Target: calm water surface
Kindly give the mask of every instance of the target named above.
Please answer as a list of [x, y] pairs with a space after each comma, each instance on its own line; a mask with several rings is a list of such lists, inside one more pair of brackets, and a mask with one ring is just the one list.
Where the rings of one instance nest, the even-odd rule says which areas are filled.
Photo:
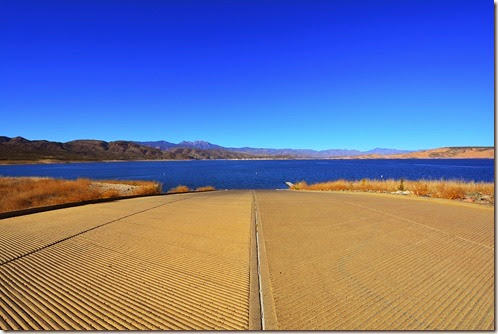
[[72, 179], [80, 177], [99, 179], [132, 179], [153, 180], [161, 182], [165, 190], [180, 184], [195, 187], [211, 185], [219, 189], [265, 189], [286, 188], [285, 181], [294, 182], [304, 180], [310, 183], [339, 179], [357, 180], [364, 178], [379, 179], [383, 178], [428, 179], [452, 179], [494, 182], [494, 159], [440, 159], [434, 160], [424, 159], [390, 160], [380, 159], [378, 160], [333, 160], [231, 161], [227, 160], [205, 161], [187, 161], [107, 162], [36, 165], [14, 165], [0, 166], [0, 176], [45, 176]]

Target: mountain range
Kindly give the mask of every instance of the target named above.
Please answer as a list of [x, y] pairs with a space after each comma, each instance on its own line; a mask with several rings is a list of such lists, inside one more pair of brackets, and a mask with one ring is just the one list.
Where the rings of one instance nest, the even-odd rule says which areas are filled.
[[390, 154], [401, 154], [413, 152], [408, 150], [402, 150], [383, 148], [376, 148], [368, 151], [364, 151], [343, 149], [312, 150], [313, 149], [289, 149], [259, 148], [243, 147], [239, 148], [219, 146], [205, 141], [183, 141], [177, 144], [162, 140], [160, 141], [148, 141], [137, 142], [135, 143], [163, 150], [167, 150], [176, 147], [184, 147], [207, 150], [212, 149], [218, 149], [247, 154], [255, 156], [270, 156], [274, 157], [279, 156], [290, 156], [300, 158], [326, 158], [352, 156], [375, 154], [385, 155]]
[[76, 140], [63, 143], [43, 140], [28, 140], [22, 137], [16, 137], [12, 138], [0, 136], [0, 161], [38, 161], [42, 160], [51, 161], [89, 161], [112, 160], [147, 160], [170, 159], [178, 160], [193, 159], [248, 159], [254, 157], [246, 154], [217, 149], [211, 149], [205, 150], [186, 147], [173, 147], [167, 150], [163, 150], [139, 144], [129, 141], [117, 141], [107, 142], [99, 140]]
[[66, 142], [56, 142], [44, 140], [29, 140], [22, 137], [11, 137], [0, 136], [0, 163], [36, 162], [84, 161], [123, 160], [179, 160], [222, 159], [303, 159], [307, 158], [316, 159], [384, 159], [435, 158], [494, 158], [494, 147], [450, 147], [427, 150], [413, 151], [379, 148], [367, 151], [339, 149], [318, 150], [304, 149], [281, 149], [244, 147], [240, 148], [224, 147], [204, 141], [184, 141], [176, 144], [165, 141], [141, 142], [126, 141], [122, 140], [109, 142], [98, 140], [77, 140]]

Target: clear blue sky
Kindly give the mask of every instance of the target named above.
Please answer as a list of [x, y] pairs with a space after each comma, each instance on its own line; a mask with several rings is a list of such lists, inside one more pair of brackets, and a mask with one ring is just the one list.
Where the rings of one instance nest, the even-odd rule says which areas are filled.
[[6, 0], [0, 2], [0, 135], [64, 141], [86, 138], [109, 140], [165, 140], [174, 142], [201, 139], [225, 146], [369, 149], [376, 147], [414, 149], [447, 146], [493, 145], [493, 2], [480, 0], [456, 1], [428, 0], [406, 1], [359, 0], [323, 1], [246, 1], [88, 0], [40, 1]]

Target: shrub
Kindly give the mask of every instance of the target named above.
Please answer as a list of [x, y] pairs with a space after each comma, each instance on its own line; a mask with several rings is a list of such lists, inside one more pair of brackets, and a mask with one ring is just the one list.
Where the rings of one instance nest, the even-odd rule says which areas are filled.
[[364, 177], [361, 181], [361, 184], [360, 189], [363, 191], [367, 190], [367, 181]]
[[404, 180], [402, 177], [400, 180], [400, 183], [398, 187], [398, 190], [403, 191], [405, 190], [404, 181]]

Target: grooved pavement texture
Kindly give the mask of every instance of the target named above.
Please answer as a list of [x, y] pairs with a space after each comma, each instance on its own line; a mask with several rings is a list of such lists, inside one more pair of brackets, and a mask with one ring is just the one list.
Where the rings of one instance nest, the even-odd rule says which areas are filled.
[[356, 193], [292, 192], [258, 191], [257, 198], [269, 272], [269, 282], [273, 303], [267, 309], [274, 309], [275, 318], [268, 329], [327, 329], [331, 330], [434, 329], [494, 329], [494, 209], [443, 200], [402, 198], [390, 195]]
[[0, 267], [0, 328], [5, 329], [244, 329], [248, 327], [249, 255], [252, 194], [248, 192], [217, 192], [136, 199], [64, 209], [8, 219], [0, 221], [0, 255], [4, 262]]

